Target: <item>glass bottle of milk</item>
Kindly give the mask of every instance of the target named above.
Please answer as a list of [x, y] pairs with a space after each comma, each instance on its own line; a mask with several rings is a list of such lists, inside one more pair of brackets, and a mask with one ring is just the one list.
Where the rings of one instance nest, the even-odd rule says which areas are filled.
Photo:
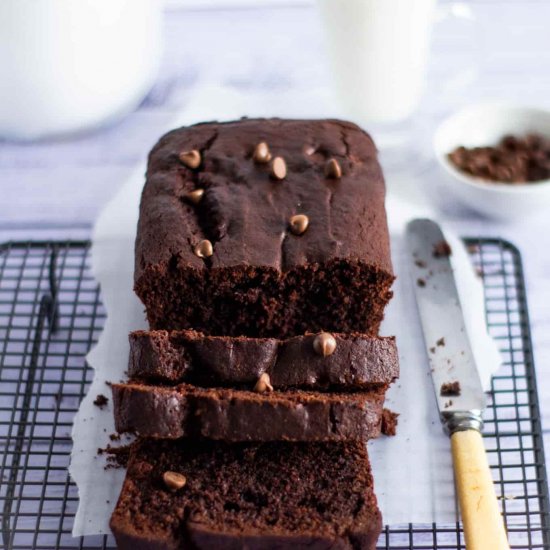
[[408, 118], [418, 106], [423, 90], [428, 57], [431, 26], [435, 16], [436, 0], [319, 0], [320, 11], [325, 32], [332, 73], [337, 94], [347, 115], [354, 120], [367, 126], [372, 123], [396, 123]]

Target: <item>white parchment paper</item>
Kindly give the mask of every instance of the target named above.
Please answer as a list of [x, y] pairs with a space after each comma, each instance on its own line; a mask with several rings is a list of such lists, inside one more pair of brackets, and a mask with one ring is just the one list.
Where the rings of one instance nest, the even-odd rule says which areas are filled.
[[[453, 523], [457, 518], [449, 440], [440, 426], [424, 343], [417, 313], [403, 235], [405, 223], [415, 217], [436, 217], [425, 204], [418, 186], [402, 180], [386, 168], [388, 190], [387, 206], [392, 242], [392, 254], [397, 280], [394, 286], [395, 295], [387, 310], [381, 334], [397, 336], [401, 366], [401, 377], [388, 393], [387, 406], [400, 414], [397, 437], [383, 437], [368, 444], [374, 472], [376, 491], [385, 522], [392, 525], [406, 523]], [[102, 411], [92, 404], [98, 394], [110, 395], [110, 389], [104, 382], [124, 380], [129, 348], [128, 331], [147, 327], [141, 303], [133, 293], [133, 253], [140, 195], [144, 181], [145, 153], [144, 160], [100, 215], [93, 233], [92, 270], [101, 287], [103, 301], [107, 311], [107, 320], [99, 341], [86, 358], [95, 371], [93, 383], [74, 420], [70, 474], [78, 486], [80, 501], [73, 528], [73, 536], [108, 533], [109, 518], [118, 496], [124, 475], [124, 470], [104, 470], [105, 458], [97, 455], [97, 449], [109, 443], [108, 434], [113, 433], [112, 400]], [[204, 120], [230, 120], [244, 115], [257, 116], [318, 117], [336, 115], [325, 96], [307, 92], [289, 107], [275, 97], [266, 109], [265, 97], [244, 97], [225, 90], [205, 88], [183, 114], [171, 123], [167, 129]], [[467, 321], [467, 328], [478, 364], [483, 367], [482, 377], [487, 385], [491, 375], [498, 367], [500, 360], [494, 341], [488, 337], [484, 321], [483, 292], [460, 242], [446, 232], [453, 249], [452, 260]], [[150, 136], [152, 145], [159, 136]]]

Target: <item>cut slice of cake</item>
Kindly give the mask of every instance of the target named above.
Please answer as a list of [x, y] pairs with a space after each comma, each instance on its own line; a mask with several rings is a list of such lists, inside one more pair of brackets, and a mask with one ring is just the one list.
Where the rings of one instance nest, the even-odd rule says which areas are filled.
[[115, 427], [118, 432], [134, 432], [143, 437], [166, 438], [194, 437], [228, 441], [326, 441], [365, 440], [380, 435], [385, 388], [366, 392], [338, 393], [311, 392], [298, 390], [263, 392], [222, 388], [203, 388], [186, 384], [171, 387], [130, 383], [112, 384]]
[[257, 550], [269, 548], [284, 549], [327, 549], [332, 548], [374, 550], [382, 524], [373, 489], [373, 481], [366, 449], [363, 444], [343, 443], [314, 444], [295, 443], [231, 444], [179, 440], [175, 441], [140, 441], [132, 450], [125, 481], [110, 523], [119, 550], [176, 550], [191, 548], [198, 550], [219, 548]]
[[268, 374], [271, 386], [276, 389], [298, 388], [312, 390], [333, 390], [376, 389], [391, 383], [399, 376], [399, 364], [395, 337], [371, 337], [360, 333], [340, 334], [320, 333], [294, 337], [287, 339], [208, 336], [191, 330], [169, 331], [135, 331], [130, 334], [129, 377], [147, 382], [174, 383], [184, 382], [204, 386], [234, 386], [251, 389], [264, 372]]
[[394, 281], [385, 208], [385, 186], [375, 146], [369, 135], [352, 123], [334, 120], [296, 120], [262, 119], [220, 123], [207, 123], [175, 130], [165, 135], [150, 153], [146, 183], [142, 195], [136, 243], [135, 290], [145, 305], [148, 319], [152, 329], [195, 329], [210, 335], [272, 337], [282, 338], [318, 331], [377, 333]]

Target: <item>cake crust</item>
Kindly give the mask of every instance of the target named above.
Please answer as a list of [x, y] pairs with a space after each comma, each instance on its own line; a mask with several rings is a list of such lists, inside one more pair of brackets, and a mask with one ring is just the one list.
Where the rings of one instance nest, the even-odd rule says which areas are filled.
[[[375, 147], [370, 137], [354, 124], [336, 120], [296, 120], [264, 119], [219, 123], [207, 123], [172, 131], [163, 137], [151, 152], [142, 198], [136, 242], [135, 291], [144, 303], [152, 329], [197, 329], [209, 334], [287, 337], [322, 330], [349, 332], [353, 330], [375, 334], [382, 319], [384, 307], [390, 298], [393, 275], [384, 202], [385, 186]], [[273, 178], [273, 163], [257, 163], [253, 158], [255, 147], [262, 142], [268, 144], [271, 156], [283, 159], [287, 172], [282, 179]], [[191, 151], [198, 153], [201, 164], [192, 168], [181, 161], [181, 153]], [[329, 161], [335, 161], [342, 171], [340, 177], [327, 176], [326, 167]], [[292, 224], [295, 216], [305, 216], [307, 223]]]
[[[373, 491], [373, 481], [364, 444], [304, 444], [298, 443], [228, 444], [182, 441], [140, 441], [132, 451], [125, 481], [110, 524], [120, 550], [195, 548], [199, 550], [216, 548], [245, 549], [275, 548], [282, 549], [374, 549], [381, 529], [381, 518]], [[186, 479], [185, 486], [175, 491], [167, 488], [163, 482], [163, 473], [168, 470], [180, 472]]]
[[326, 357], [315, 350], [315, 342], [319, 335], [312, 334], [285, 339], [236, 337], [211, 337], [195, 331], [182, 331], [135, 331], [129, 334], [130, 348], [128, 374], [130, 378], [150, 382], [173, 383], [186, 382], [203, 386], [233, 386], [252, 388], [263, 372], [269, 374], [271, 385], [276, 389], [299, 388], [312, 390], [343, 389], [372, 389], [392, 383], [399, 376], [399, 361], [394, 337], [370, 337], [360, 333], [328, 335], [334, 339], [335, 349]]
[[174, 387], [154, 386], [130, 382], [121, 384], [112, 384], [115, 427], [118, 432], [134, 432], [144, 437], [177, 439], [183, 437], [195, 437], [234, 442], [243, 441], [329, 441], [362, 440], [378, 437], [380, 433], [385, 389], [351, 393], [326, 393], [295, 390], [259, 394], [252, 391], [217, 388], [204, 388], [183, 384]]

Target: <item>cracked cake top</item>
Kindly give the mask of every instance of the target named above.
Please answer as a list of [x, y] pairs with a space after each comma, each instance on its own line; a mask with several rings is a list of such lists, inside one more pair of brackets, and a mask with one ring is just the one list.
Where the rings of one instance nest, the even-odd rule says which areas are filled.
[[205, 123], [172, 131], [161, 138], [150, 154], [146, 185], [143, 193], [136, 251], [136, 281], [147, 267], [159, 267], [172, 261], [199, 269], [244, 265], [270, 267], [282, 272], [299, 265], [322, 263], [335, 259], [353, 259], [374, 265], [387, 272], [392, 273], [384, 204], [385, 188], [375, 146], [370, 136], [352, 123], [335, 120], [244, 120], [226, 123]]

